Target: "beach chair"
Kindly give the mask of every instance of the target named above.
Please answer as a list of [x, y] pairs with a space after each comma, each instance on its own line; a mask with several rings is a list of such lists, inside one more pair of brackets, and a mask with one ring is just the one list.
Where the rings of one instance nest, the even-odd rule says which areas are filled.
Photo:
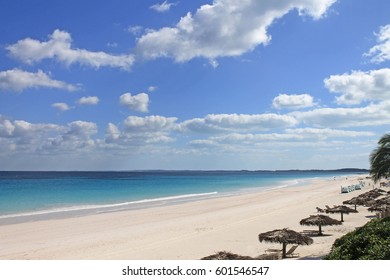
[[286, 253], [286, 257], [294, 258], [295, 257], [299, 257], [299, 254], [298, 253], [294, 253], [294, 252], [297, 248], [300, 245], [293, 245]]

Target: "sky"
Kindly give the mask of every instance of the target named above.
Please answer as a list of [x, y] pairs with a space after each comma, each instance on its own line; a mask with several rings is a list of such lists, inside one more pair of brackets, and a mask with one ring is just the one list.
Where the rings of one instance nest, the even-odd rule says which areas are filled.
[[148, 169], [243, 170], [369, 168], [369, 156], [381, 136], [390, 130], [390, 1], [378, 0], [191, 0], [113, 0], [105, 1], [14, 0], [0, 2], [0, 170], [144, 170]]

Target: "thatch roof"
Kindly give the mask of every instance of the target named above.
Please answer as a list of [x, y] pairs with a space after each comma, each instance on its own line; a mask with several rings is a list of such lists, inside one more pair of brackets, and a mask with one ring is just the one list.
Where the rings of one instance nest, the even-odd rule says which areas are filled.
[[301, 225], [318, 226], [320, 225], [323, 226], [341, 225], [342, 223], [339, 221], [328, 216], [319, 214], [320, 215], [310, 215], [310, 217], [303, 219], [300, 222]]
[[368, 208], [367, 210], [371, 212], [385, 212], [390, 211], [390, 205], [379, 204], [375, 204], [377, 205], [374, 205]]
[[362, 196], [358, 196], [342, 202], [344, 203], [342, 204], [357, 205], [365, 205], [365, 204], [369, 199], [370, 201], [370, 198]]
[[384, 197], [376, 200], [377, 203], [379, 204], [390, 205], [390, 197], [388, 196], [386, 197]]
[[215, 254], [205, 257], [201, 258], [201, 260], [253, 260], [256, 259], [248, 256], [243, 256], [229, 252], [225, 251], [220, 251]]
[[373, 189], [369, 191], [361, 194], [357, 197], [360, 198], [366, 199], [368, 198], [373, 199], [377, 198], [383, 194], [383, 190], [377, 189]]
[[340, 206], [335, 206], [332, 208], [330, 208], [326, 209], [326, 212], [329, 213], [347, 213], [345, 214], [354, 213], [358, 213], [358, 211], [354, 209], [348, 207], [344, 205], [338, 205]]
[[282, 229], [278, 229], [259, 234], [258, 237], [260, 242], [268, 242], [275, 243], [290, 244], [309, 245], [313, 243], [313, 239], [307, 236], [301, 234], [295, 231], [286, 228]]

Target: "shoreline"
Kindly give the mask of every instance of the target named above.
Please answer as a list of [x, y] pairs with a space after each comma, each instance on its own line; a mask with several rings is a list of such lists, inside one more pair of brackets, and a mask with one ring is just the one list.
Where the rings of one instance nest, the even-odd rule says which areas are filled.
[[[236, 190], [222, 191], [213, 191], [205, 193], [195, 193], [181, 194], [164, 197], [160, 197], [146, 198], [138, 200], [121, 201], [105, 204], [91, 204], [73, 205], [60, 207], [10, 213], [0, 215], [0, 225], [4, 225], [36, 221], [60, 219], [84, 216], [106, 213], [124, 211], [129, 211], [180, 204], [192, 202], [200, 200], [205, 200], [217, 198], [237, 196], [248, 194], [255, 194], [270, 190], [287, 188], [305, 184], [309, 184], [311, 180], [319, 179], [323, 180], [333, 178], [337, 178], [334, 175], [330, 176], [327, 175], [322, 177], [291, 178], [280, 181], [273, 184], [256, 187], [243, 187]], [[358, 174], [342, 174], [337, 177], [356, 176]]]
[[[136, 260], [157, 259], [181, 259], [188, 260], [201, 258], [219, 251], [230, 251], [237, 254], [256, 256], [264, 253], [266, 248], [280, 248], [279, 244], [258, 243], [257, 235], [262, 232], [285, 227], [298, 231], [317, 228], [300, 226], [299, 220], [317, 213], [315, 207], [338, 204], [369, 189], [368, 185], [361, 191], [356, 191], [346, 194], [340, 194], [340, 185], [357, 183], [357, 178], [365, 178], [365, 175], [348, 176], [348, 181], [344, 177], [313, 180], [284, 188], [264, 190], [260, 192], [213, 198], [183, 203], [132, 210], [127, 210], [75, 217], [26, 222], [14, 224], [0, 225], [0, 259], [132, 259]], [[364, 207], [359, 207], [360, 213], [346, 215], [343, 226], [324, 227], [325, 237], [314, 237], [314, 244], [310, 246], [299, 246], [297, 250], [301, 257], [313, 258], [327, 254], [335, 239], [356, 228], [365, 224], [373, 214], [366, 211]], [[339, 214], [329, 216], [339, 219]]]

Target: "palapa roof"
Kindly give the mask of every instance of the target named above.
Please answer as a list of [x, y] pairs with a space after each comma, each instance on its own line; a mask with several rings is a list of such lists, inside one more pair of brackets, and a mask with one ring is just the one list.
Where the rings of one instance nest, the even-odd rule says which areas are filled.
[[300, 222], [301, 225], [308, 225], [317, 226], [322, 225], [320, 226], [336, 225], [340, 225], [343, 223], [326, 215], [317, 214], [319, 215], [310, 215], [310, 217], [303, 219]]
[[332, 208], [326, 209], [326, 212], [333, 213], [347, 213], [345, 214], [354, 213], [358, 213], [358, 211], [354, 209], [348, 207], [344, 205], [338, 205], [340, 206], [335, 206]]
[[220, 251], [215, 254], [205, 257], [201, 258], [201, 260], [253, 260], [256, 259], [248, 256], [243, 256], [229, 252], [225, 251]]
[[385, 204], [390, 205], [390, 197], [386, 196], [388, 197], [384, 197], [376, 200], [377, 203], [380, 204]]
[[367, 210], [371, 212], [385, 212], [390, 211], [390, 207], [389, 205], [385, 205], [381, 204], [383, 205], [374, 205], [368, 208]]
[[376, 198], [382, 195], [383, 194], [383, 190], [377, 189], [373, 189], [369, 191], [361, 194], [357, 197], [364, 198]]
[[361, 197], [357, 196], [359, 197], [354, 197], [348, 200], [344, 201], [343, 200], [343, 204], [356, 205], [365, 205], [366, 201], [370, 199], [371, 198], [365, 197]]
[[258, 237], [260, 242], [266, 241], [264, 242], [279, 243], [295, 244], [304, 245], [309, 245], [313, 243], [313, 239], [307, 236], [301, 234], [293, 230], [292, 230], [286, 228], [282, 229], [278, 229], [259, 234]]

